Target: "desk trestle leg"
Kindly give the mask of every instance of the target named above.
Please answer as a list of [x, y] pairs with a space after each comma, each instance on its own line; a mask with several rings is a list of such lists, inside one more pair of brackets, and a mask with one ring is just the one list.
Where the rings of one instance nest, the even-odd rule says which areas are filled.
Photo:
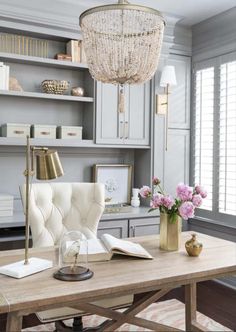
[[197, 322], [197, 294], [196, 283], [192, 283], [190, 284], [185, 286], [185, 315], [186, 327], [186, 331], [191, 332], [200, 332], [205, 331], [205, 332], [209, 331], [208, 329]]
[[6, 332], [13, 332], [11, 331], [17, 332], [21, 332], [22, 327], [22, 323], [23, 317], [18, 315], [18, 312], [9, 312], [7, 316], [7, 321]]

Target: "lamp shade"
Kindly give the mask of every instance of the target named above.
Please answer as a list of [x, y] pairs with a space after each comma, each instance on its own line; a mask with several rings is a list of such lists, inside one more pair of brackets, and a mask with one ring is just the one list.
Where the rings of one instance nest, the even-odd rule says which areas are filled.
[[63, 175], [64, 173], [59, 157], [57, 152], [52, 150], [46, 150], [48, 151], [43, 151], [37, 152], [36, 157], [36, 178], [39, 180], [49, 180], [57, 178]]
[[162, 87], [166, 87], [167, 85], [172, 86], [177, 85], [175, 70], [175, 67], [173, 66], [168, 65], [163, 68], [160, 82], [160, 86]]

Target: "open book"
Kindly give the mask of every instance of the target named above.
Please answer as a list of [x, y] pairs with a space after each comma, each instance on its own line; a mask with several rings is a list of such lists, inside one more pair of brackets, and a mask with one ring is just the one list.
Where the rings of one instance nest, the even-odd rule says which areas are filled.
[[[88, 261], [97, 261], [110, 260], [114, 254], [118, 254], [137, 257], [140, 258], [152, 259], [153, 258], [140, 244], [125, 240], [118, 239], [109, 234], [103, 234], [101, 239], [88, 239]], [[83, 256], [86, 252], [86, 248], [81, 244], [79, 255]]]

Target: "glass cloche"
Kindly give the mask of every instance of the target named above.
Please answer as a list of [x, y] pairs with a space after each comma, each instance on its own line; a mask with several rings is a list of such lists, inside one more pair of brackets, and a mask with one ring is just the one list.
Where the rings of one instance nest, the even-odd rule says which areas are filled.
[[59, 254], [59, 270], [54, 274], [54, 278], [66, 281], [78, 281], [88, 279], [93, 276], [93, 272], [88, 269], [88, 242], [86, 236], [82, 232], [78, 231], [69, 231], [64, 234], [62, 238], [60, 243]]

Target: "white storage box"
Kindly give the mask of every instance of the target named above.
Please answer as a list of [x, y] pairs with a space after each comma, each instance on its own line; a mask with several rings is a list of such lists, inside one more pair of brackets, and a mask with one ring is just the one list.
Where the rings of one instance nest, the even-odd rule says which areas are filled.
[[49, 138], [56, 139], [56, 126], [52, 125], [32, 125], [32, 137], [35, 138]]
[[77, 126], [59, 126], [57, 129], [57, 137], [61, 139], [77, 139], [82, 140], [82, 131], [83, 127]]
[[2, 127], [1, 133], [3, 137], [20, 137], [25, 138], [26, 136], [30, 136], [30, 124], [24, 124], [10, 123], [6, 123], [8, 124], [3, 124]]

